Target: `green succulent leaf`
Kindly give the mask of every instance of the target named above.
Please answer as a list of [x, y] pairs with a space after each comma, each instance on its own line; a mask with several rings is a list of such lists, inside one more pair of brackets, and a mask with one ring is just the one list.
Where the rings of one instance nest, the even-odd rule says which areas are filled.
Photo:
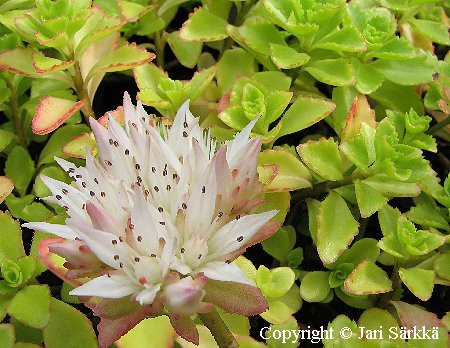
[[282, 296], [290, 289], [293, 284], [295, 279], [295, 275], [291, 268], [285, 267], [281, 267], [275, 268], [270, 270], [264, 266], [260, 266], [257, 271], [256, 278], [256, 282], [258, 286], [266, 297], [273, 298]]
[[[414, 85], [432, 82], [432, 76], [435, 72], [433, 66], [428, 63], [426, 57], [417, 58], [406, 60], [390, 60], [380, 59], [372, 63], [372, 67], [384, 76], [389, 81], [402, 85]], [[414, 70], [414, 74], [410, 73]]]
[[291, 69], [299, 67], [305, 64], [309, 61], [310, 57], [306, 53], [302, 53], [298, 52], [294, 49], [288, 46], [271, 43], [270, 46], [270, 55], [272, 60], [279, 69]]
[[0, 233], [0, 262], [6, 259], [12, 260], [16, 260], [20, 258], [25, 256], [25, 251], [23, 246], [21, 229], [18, 221], [14, 220], [8, 212], [0, 212], [0, 226], [2, 226], [2, 233]]
[[318, 48], [335, 51], [348, 52], [356, 52], [365, 50], [366, 46], [364, 38], [358, 30], [354, 27], [350, 26], [347, 26], [339, 30], [337, 30], [326, 36], [314, 43], [313, 47]]
[[402, 281], [408, 288], [413, 294], [423, 301], [429, 300], [432, 294], [434, 286], [435, 272], [432, 270], [427, 270], [416, 267], [411, 268], [399, 268], [399, 274]]
[[0, 343], [1, 347], [8, 348], [13, 348], [14, 343], [15, 341], [15, 337], [14, 328], [12, 324], [8, 324], [2, 323], [4, 324], [0, 324]]
[[335, 181], [343, 179], [343, 162], [339, 150], [338, 144], [331, 138], [327, 139], [323, 138], [317, 141], [310, 141], [297, 147], [298, 152], [303, 162], [312, 170], [317, 174], [326, 179], [329, 180]]
[[381, 208], [388, 202], [388, 198], [385, 197], [373, 188], [360, 180], [355, 180], [355, 191], [359, 209], [362, 217], [368, 217], [375, 213]]
[[279, 148], [272, 150], [267, 150], [260, 153], [258, 160], [258, 164], [261, 166], [273, 165], [277, 166], [277, 174], [267, 187], [266, 191], [289, 191], [309, 187], [311, 187], [311, 183], [312, 179], [310, 174], [306, 167], [293, 155], [289, 151]]
[[385, 271], [378, 267], [373, 261], [366, 260], [361, 262], [346, 279], [344, 283], [344, 288], [346, 292], [357, 295], [377, 294], [392, 291], [392, 283]]
[[434, 21], [414, 18], [409, 20], [409, 22], [417, 32], [428, 38], [434, 42], [444, 45], [450, 45], [450, 41], [449, 37], [448, 28], [442, 23]]
[[289, 307], [281, 301], [274, 299], [269, 299], [268, 301], [269, 309], [259, 315], [262, 317], [262, 318], [272, 324], [281, 324], [287, 322], [291, 317], [291, 312]]
[[[358, 232], [359, 223], [354, 218], [344, 199], [336, 193], [332, 191], [328, 195], [326, 199], [321, 204], [319, 210], [319, 217], [317, 237], [317, 249], [320, 257], [324, 264], [329, 264], [334, 262], [348, 246]], [[339, 224], [335, 223], [339, 220]]]
[[[96, 336], [91, 323], [84, 315], [73, 307], [59, 300], [52, 298], [50, 302], [50, 319], [47, 326], [43, 330], [45, 346], [49, 348], [65, 347], [70, 348], [84, 347], [89, 348], [93, 348], [98, 347]], [[61, 334], [63, 331], [64, 335]]]
[[442, 278], [448, 280], [450, 280], [450, 253], [444, 253], [446, 254], [439, 255], [439, 257], [435, 259], [434, 265], [434, 269], [437, 275]]
[[[255, 70], [255, 64], [254, 59], [249, 53], [244, 50], [240, 48], [233, 48], [233, 49], [225, 51], [223, 55], [217, 64], [217, 69], [216, 76], [219, 88], [221, 88], [222, 94], [224, 94], [231, 89], [237, 78], [243, 76], [250, 76]], [[240, 64], [235, 64], [238, 60]]]
[[276, 232], [269, 238], [263, 241], [262, 242], [262, 246], [265, 252], [282, 262], [286, 262], [289, 253], [293, 248], [295, 244], [296, 238], [296, 234], [295, 229], [291, 226], [284, 226]]
[[29, 285], [18, 292], [9, 305], [7, 310], [9, 315], [26, 325], [36, 328], [44, 328], [49, 321], [50, 315], [50, 292], [48, 286], [34, 285]]
[[15, 188], [20, 195], [20, 196], [24, 196], [31, 181], [34, 174], [35, 168], [34, 162], [28, 152], [24, 148], [20, 146], [16, 146], [9, 155], [5, 165], [5, 173], [14, 183]]
[[319, 81], [328, 84], [335, 86], [349, 86], [354, 84], [355, 82], [354, 72], [352, 66], [347, 59], [340, 58], [335, 59], [326, 59], [310, 61], [304, 68], [304, 70], [311, 74], [315, 78]]
[[222, 18], [208, 11], [204, 8], [200, 7], [192, 13], [182, 27], [179, 34], [180, 39], [192, 42], [203, 42], [223, 40], [228, 37], [226, 30], [227, 22]]
[[276, 138], [286, 135], [294, 133], [309, 127], [318, 122], [331, 113], [335, 109], [335, 104], [332, 103], [323, 99], [303, 97], [298, 97], [295, 101], [285, 113], [282, 118], [281, 123], [281, 128]]
[[202, 42], [187, 42], [180, 39], [178, 30], [168, 34], [167, 41], [175, 55], [182, 65], [187, 67], [192, 68], [196, 65], [200, 56], [202, 47]]
[[310, 302], [320, 302], [325, 300], [328, 296], [331, 290], [329, 283], [329, 276], [330, 272], [319, 271], [315, 271], [306, 274], [302, 279], [300, 285], [300, 292], [301, 296], [305, 301]]

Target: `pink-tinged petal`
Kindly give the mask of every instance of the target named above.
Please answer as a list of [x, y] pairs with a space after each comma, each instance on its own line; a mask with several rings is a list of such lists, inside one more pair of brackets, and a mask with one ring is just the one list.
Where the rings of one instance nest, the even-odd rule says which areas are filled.
[[105, 275], [95, 278], [80, 286], [72, 290], [69, 294], [76, 296], [96, 296], [106, 298], [120, 298], [134, 293], [142, 288], [142, 286], [133, 283], [126, 275], [120, 274], [113, 274], [109, 275]]
[[276, 215], [277, 211], [275, 210], [264, 212], [265, 213], [247, 215], [239, 218], [228, 223], [216, 232], [209, 240], [208, 245], [210, 250], [211, 256], [218, 257], [229, 254], [239, 249], [253, 239], [255, 234], [272, 218]]
[[94, 267], [100, 270], [101, 264], [97, 257], [93, 254], [84, 242], [79, 240], [64, 240], [60, 242], [51, 243], [47, 244], [50, 252], [58, 255], [64, 258], [71, 267], [67, 266], [66, 263], [64, 264], [66, 268], [78, 268], [76, 267], [87, 268]]
[[280, 224], [274, 221], [269, 221], [246, 243], [246, 247], [249, 247], [261, 242], [262, 241], [268, 238], [274, 234], [280, 227]]
[[230, 101], [231, 97], [231, 92], [228, 92], [220, 99], [217, 105], [217, 113], [219, 114], [226, 109], [231, 105]]
[[33, 230], [37, 230], [49, 233], [62, 238], [73, 240], [78, 236], [71, 228], [65, 225], [61, 225], [48, 223], [44, 222], [31, 222], [22, 224], [22, 226]]
[[[95, 229], [90, 226], [86, 222], [74, 221], [68, 218], [67, 224], [85, 241], [88, 246], [97, 257], [104, 263], [114, 268], [118, 268], [119, 262], [115, 257], [117, 249], [112, 247], [113, 240], [117, 241], [118, 237], [115, 235]], [[127, 260], [121, 260], [122, 262]]]
[[245, 275], [239, 267], [233, 263], [228, 263], [220, 261], [212, 261], [203, 266], [199, 267], [196, 271], [201, 272], [207, 277], [214, 280], [221, 281], [228, 281], [230, 282], [247, 284], [253, 286], [255, 286]]
[[2, 203], [7, 196], [11, 193], [14, 188], [14, 184], [12, 180], [5, 176], [0, 176], [0, 203]]
[[425, 327], [430, 329], [434, 327], [445, 327], [444, 323], [433, 313], [427, 311], [420, 308], [401, 301], [390, 301], [395, 307], [403, 326], [409, 329]]
[[169, 316], [172, 326], [175, 330], [178, 335], [184, 339], [196, 345], [199, 345], [199, 334], [195, 324], [189, 316], [182, 315], [176, 314], [170, 314]]
[[86, 210], [92, 222], [92, 226], [96, 229], [108, 232], [113, 234], [119, 236], [123, 234], [123, 227], [117, 219], [112, 215], [100, 206], [88, 201], [86, 204]]
[[162, 302], [167, 310], [171, 313], [190, 315], [194, 315], [198, 310], [205, 293], [203, 289], [204, 284], [200, 284], [196, 282], [189, 276], [179, 280], [166, 286], [160, 297], [161, 302]]
[[146, 318], [154, 315], [154, 310], [150, 307], [141, 307], [142, 309], [132, 314], [113, 320], [101, 318], [99, 325], [97, 327], [99, 333], [98, 338], [99, 344], [99, 348], [106, 348], [108, 347]]
[[204, 300], [206, 302], [212, 303], [230, 313], [240, 314], [246, 316], [258, 315], [268, 309], [268, 304], [266, 299], [258, 288], [251, 285], [226, 281], [218, 281], [210, 279], [205, 287], [206, 293]]
[[39, 242], [38, 251], [40, 257], [42, 261], [47, 268], [61, 279], [67, 282], [72, 285], [77, 286], [82, 285], [81, 281], [75, 279], [71, 279], [66, 276], [68, 271], [63, 265], [65, 260], [57, 255], [50, 252], [49, 249], [48, 244], [56, 243], [60, 243], [66, 240], [62, 238], [44, 238]]
[[51, 132], [57, 128], [62, 124], [84, 105], [85, 100], [75, 101], [48, 96], [40, 99], [39, 104], [36, 108], [36, 113], [32, 121], [32, 129], [35, 134], [43, 135]]

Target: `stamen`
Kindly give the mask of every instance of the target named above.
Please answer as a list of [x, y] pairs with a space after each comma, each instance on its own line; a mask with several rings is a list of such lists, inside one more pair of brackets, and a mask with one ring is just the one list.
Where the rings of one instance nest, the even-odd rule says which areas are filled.
[[218, 216], [220, 219], [223, 215], [223, 212], [220, 211], [218, 214]]
[[101, 197], [103, 197], [103, 199], [106, 195], [106, 193], [102, 191], [101, 193]]
[[130, 153], [129, 149], [126, 149], [124, 153], [126, 153], [124, 154], [128, 156]]
[[93, 198], [95, 195], [96, 194], [92, 191], [90, 191], [90, 194]]
[[119, 240], [122, 244], [123, 242], [123, 238], [121, 237], [119, 237]]
[[165, 225], [165, 222], [163, 221], [158, 222], [162, 225]]
[[117, 245], [117, 240], [112, 240], [112, 243], [113, 245]]
[[153, 253], [149, 256], [153, 257], [156, 257], [156, 254]]
[[118, 260], [120, 258], [119, 255], [114, 255], [114, 260]]
[[239, 236], [237, 239], [238, 242], [242, 242], [243, 240], [243, 236]]
[[159, 192], [159, 190], [158, 186], [154, 186], [154, 190], [157, 192]]
[[154, 167], [151, 168], [152, 172], [152, 173], [156, 173], [156, 168]]
[[114, 146], [116, 147], [120, 146], [119, 145], [118, 141], [114, 141]]
[[140, 170], [141, 169], [139, 164], [137, 162], [135, 165], [135, 169], [138, 170]]
[[56, 195], [55, 197], [57, 200], [61, 200], [62, 198], [60, 195]]
[[114, 142], [113, 139], [109, 139], [109, 144], [112, 145], [113, 145]]
[[68, 194], [68, 190], [66, 189], [62, 189], [63, 194], [67, 195]]
[[169, 191], [171, 190], [171, 186], [169, 184], [166, 186], [166, 190]]
[[164, 210], [163, 207], [158, 207], [158, 210], [161, 214]]
[[83, 189], [84, 188], [88, 187], [87, 186], [86, 182], [82, 182]]
[[137, 239], [138, 242], [141, 242], [142, 240], [142, 236], [138, 236]]
[[180, 250], [182, 254], [185, 252], [185, 248], [181, 248], [181, 250]]
[[204, 194], [206, 191], [206, 189], [204, 185], [202, 188], [202, 193]]
[[97, 184], [99, 184], [98, 180], [96, 179], [98, 178], [94, 178], [94, 182]]
[[135, 262], [139, 262], [140, 261], [139, 257], [136, 257], [134, 258]]
[[186, 138], [188, 137], [188, 133], [185, 131], [183, 131], [183, 137]]
[[82, 178], [82, 175], [78, 174], [74, 177], [78, 178]]
[[184, 203], [182, 203], [182, 207], [183, 209], [187, 209], [187, 205]]
[[123, 268], [123, 263], [121, 261], [119, 264], [120, 269], [121, 268]]

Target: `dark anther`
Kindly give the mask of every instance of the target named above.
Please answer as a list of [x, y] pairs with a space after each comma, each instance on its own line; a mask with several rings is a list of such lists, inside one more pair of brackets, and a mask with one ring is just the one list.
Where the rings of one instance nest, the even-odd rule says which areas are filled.
[[59, 195], [57, 195], [55, 196], [57, 200], [61, 200], [63, 198]]
[[92, 197], [96, 195], [95, 194], [93, 191], [90, 191], [90, 194]]
[[242, 242], [243, 240], [243, 236], [239, 236], [237, 239], [238, 242]]
[[157, 192], [159, 192], [159, 190], [158, 186], [154, 186], [154, 190]]
[[113, 245], [117, 245], [117, 240], [112, 240], [112, 243]]

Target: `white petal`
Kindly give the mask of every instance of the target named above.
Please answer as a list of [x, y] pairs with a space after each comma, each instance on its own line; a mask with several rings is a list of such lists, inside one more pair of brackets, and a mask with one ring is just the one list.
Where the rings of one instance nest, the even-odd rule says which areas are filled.
[[78, 236], [71, 228], [66, 225], [51, 224], [44, 222], [31, 222], [22, 224], [22, 226], [30, 229], [37, 230], [49, 233], [62, 238], [73, 240]]
[[127, 276], [123, 275], [105, 275], [95, 278], [79, 287], [76, 288], [69, 293], [70, 295], [81, 296], [96, 296], [106, 298], [121, 298], [134, 293], [142, 288], [138, 285], [132, 282]]
[[229, 148], [227, 154], [227, 162], [232, 163], [241, 157], [241, 155], [245, 152], [245, 148], [248, 146], [249, 138], [251, 131], [255, 124], [258, 120], [258, 118], [254, 118], [241, 132], [236, 134], [235, 138], [229, 143]]
[[254, 283], [249, 280], [238, 266], [233, 263], [227, 263], [218, 261], [210, 262], [199, 268], [196, 271], [205, 273], [203, 274], [211, 279], [222, 281], [230, 281], [240, 283], [248, 284], [254, 286]]
[[157, 293], [160, 289], [161, 285], [157, 284], [147, 289], [142, 290], [136, 297], [136, 301], [140, 303], [142, 305], [147, 305], [152, 303]]

